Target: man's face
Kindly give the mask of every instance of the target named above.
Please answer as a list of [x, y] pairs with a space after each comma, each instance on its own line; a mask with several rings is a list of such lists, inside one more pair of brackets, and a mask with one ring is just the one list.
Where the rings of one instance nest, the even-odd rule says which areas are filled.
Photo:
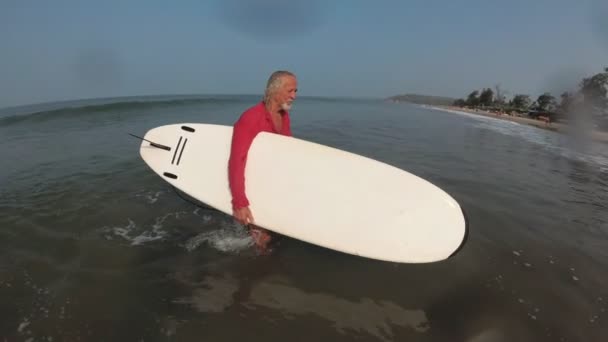
[[297, 89], [297, 81], [295, 77], [289, 76], [284, 76], [282, 82], [281, 87], [277, 91], [275, 95], [275, 99], [280, 105], [282, 109], [287, 111], [291, 109], [292, 104], [296, 97]]

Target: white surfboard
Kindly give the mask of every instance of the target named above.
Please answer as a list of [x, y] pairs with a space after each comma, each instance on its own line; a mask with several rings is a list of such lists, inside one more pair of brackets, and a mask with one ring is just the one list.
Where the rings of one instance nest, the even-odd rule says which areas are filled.
[[[255, 137], [249, 151], [245, 172], [246, 190], [256, 225], [293, 238], [342, 252], [378, 260], [407, 263], [435, 262], [449, 258], [463, 245], [467, 234], [467, 224], [460, 206], [450, 195], [427, 181], [396, 167], [365, 157], [305, 140], [264, 132]], [[147, 131], [140, 147], [140, 155], [153, 171], [181, 191], [211, 207], [230, 215], [232, 211], [227, 171], [233, 127], [208, 124], [184, 123], [158, 127]]]

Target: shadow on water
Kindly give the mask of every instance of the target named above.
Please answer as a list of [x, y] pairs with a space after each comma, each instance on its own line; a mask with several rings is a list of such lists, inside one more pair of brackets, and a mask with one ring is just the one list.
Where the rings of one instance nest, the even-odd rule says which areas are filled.
[[[501, 342], [512, 341], [552, 341], [535, 328], [529, 317], [523, 316], [518, 308], [514, 306], [511, 300], [506, 296], [500, 294], [495, 290], [480, 286], [483, 282], [482, 278], [475, 281], [460, 284], [436, 300], [427, 310], [428, 316], [432, 323], [433, 341]], [[516, 319], [519, 315], [522, 319]]]

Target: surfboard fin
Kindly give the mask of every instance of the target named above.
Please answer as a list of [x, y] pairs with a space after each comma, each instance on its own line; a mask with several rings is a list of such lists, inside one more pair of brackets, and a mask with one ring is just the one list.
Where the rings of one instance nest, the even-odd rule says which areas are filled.
[[171, 151], [171, 147], [165, 146], [167, 145], [158, 144], [141, 137], [129, 133], [129, 135], [130, 135], [136, 138], [149, 142], [151, 145], [151, 146], [162, 149], [167, 151]]

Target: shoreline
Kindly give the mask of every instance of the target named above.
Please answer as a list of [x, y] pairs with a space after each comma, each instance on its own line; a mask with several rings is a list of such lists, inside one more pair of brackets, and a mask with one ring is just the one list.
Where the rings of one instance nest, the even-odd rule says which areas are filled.
[[[477, 109], [471, 109], [452, 106], [424, 105], [425, 107], [445, 112], [460, 112], [460, 113], [476, 115], [492, 118], [498, 120], [510, 121], [534, 127], [541, 129], [548, 130], [564, 134], [570, 135], [572, 128], [563, 123], [553, 122], [548, 123], [544, 121], [535, 119], [501, 113], [490, 112]], [[594, 141], [608, 144], [608, 132], [599, 131], [595, 130], [591, 130], [585, 135]]]

